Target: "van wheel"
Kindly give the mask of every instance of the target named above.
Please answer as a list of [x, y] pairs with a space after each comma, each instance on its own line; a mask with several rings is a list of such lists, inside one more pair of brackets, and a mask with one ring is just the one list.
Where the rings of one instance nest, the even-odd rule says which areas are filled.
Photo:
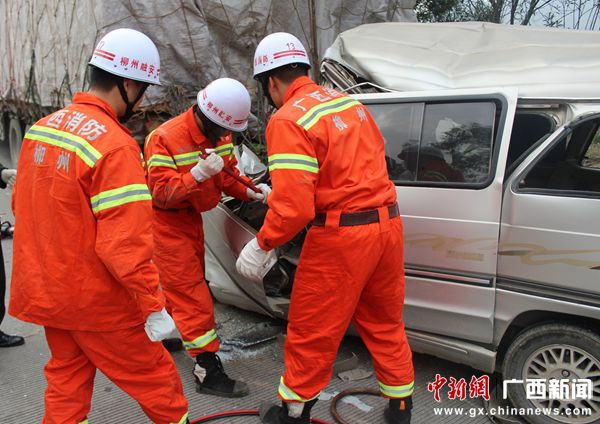
[[[572, 325], [560, 324], [546, 324], [525, 331], [516, 338], [507, 351], [504, 361], [504, 379], [507, 388], [508, 396], [515, 408], [548, 408], [552, 411], [556, 410], [559, 414], [537, 415], [527, 415], [522, 418], [533, 424], [564, 423], [576, 423], [581, 424], [600, 423], [600, 336], [589, 330]], [[579, 380], [582, 379], [591, 379], [592, 387], [587, 399], [581, 399], [582, 395], [556, 396], [560, 393], [553, 389], [560, 385], [560, 380]], [[527, 385], [531, 389], [536, 387], [530, 380], [541, 380], [545, 388], [543, 395], [527, 394]], [[592, 413], [576, 415], [577, 409], [588, 408]], [[570, 392], [576, 386], [581, 386], [580, 382], [576, 384], [564, 384]], [[506, 384], [510, 380], [521, 380], [523, 383], [510, 383]]]
[[8, 138], [12, 167], [16, 168], [22, 143], [23, 137], [23, 128], [19, 119], [17, 118], [11, 118], [9, 122], [8, 129]]

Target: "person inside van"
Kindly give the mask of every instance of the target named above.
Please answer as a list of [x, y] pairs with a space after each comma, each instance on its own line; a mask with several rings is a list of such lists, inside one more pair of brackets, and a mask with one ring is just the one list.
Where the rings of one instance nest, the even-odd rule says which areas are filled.
[[454, 182], [464, 182], [465, 180], [462, 173], [448, 164], [441, 150], [432, 146], [422, 146], [412, 143], [405, 145], [398, 158], [404, 161], [405, 166], [409, 172], [416, 173], [416, 179], [412, 178], [412, 180], [421, 181]]

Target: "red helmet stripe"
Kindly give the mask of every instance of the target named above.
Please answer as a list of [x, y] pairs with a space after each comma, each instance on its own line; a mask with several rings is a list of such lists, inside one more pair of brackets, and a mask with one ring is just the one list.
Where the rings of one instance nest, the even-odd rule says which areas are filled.
[[274, 53], [274, 57], [275, 59], [287, 56], [291, 56], [295, 55], [300, 56], [306, 56], [306, 52], [299, 50], [285, 50], [287, 51], [283, 51]]
[[94, 53], [94, 55], [107, 59], [111, 61], [115, 60], [114, 59], [114, 55], [113, 57], [103, 54], [105, 53], [100, 53], [97, 49]]
[[95, 52], [95, 53], [102, 54], [106, 56], [112, 57], [114, 60], [115, 54], [100, 49], [96, 49]]

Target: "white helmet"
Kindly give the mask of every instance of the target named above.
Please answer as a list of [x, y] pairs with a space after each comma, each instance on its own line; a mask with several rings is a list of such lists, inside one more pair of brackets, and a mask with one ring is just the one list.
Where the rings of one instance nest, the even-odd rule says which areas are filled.
[[283, 32], [278, 32], [266, 36], [259, 44], [256, 49], [254, 57], [254, 77], [260, 74], [285, 65], [296, 63], [301, 63], [307, 65], [310, 69], [310, 63], [306, 50], [298, 38], [291, 34]]
[[121, 28], [109, 32], [100, 40], [95, 49], [89, 63], [109, 73], [130, 79], [151, 84], [160, 85], [159, 75], [160, 71], [160, 60], [158, 51], [152, 40], [142, 33], [133, 29]]
[[251, 101], [250, 96], [247, 90], [239, 81], [229, 78], [221, 78], [212, 82], [197, 94], [197, 103], [199, 108], [206, 117], [218, 125], [229, 130], [239, 132], [246, 130], [251, 107]]

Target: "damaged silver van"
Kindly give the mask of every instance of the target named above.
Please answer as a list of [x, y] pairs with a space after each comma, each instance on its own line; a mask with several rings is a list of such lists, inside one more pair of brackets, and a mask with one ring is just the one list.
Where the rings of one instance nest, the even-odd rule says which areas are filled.
[[[406, 293], [404, 316], [412, 349], [468, 365], [483, 371], [502, 373], [505, 380], [516, 380], [521, 383], [507, 385], [509, 398], [517, 408], [554, 408], [553, 414], [525, 416], [532, 423], [600, 423], [600, 33], [475, 23], [443, 24], [386, 23], [361, 26], [341, 34], [328, 50], [320, 70], [327, 84], [350, 93], [368, 107], [384, 135], [389, 176], [395, 182], [405, 231]], [[261, 226], [265, 213], [265, 205], [224, 198], [219, 206], [205, 215], [207, 275], [213, 295], [220, 301], [285, 319], [304, 232], [278, 250], [279, 262], [260, 284], [244, 279], [235, 272], [235, 259], [242, 248]], [[589, 381], [587, 395], [552, 396], [548, 389], [553, 381], [567, 382]], [[531, 380], [546, 381], [546, 389], [534, 396], [526, 390]], [[253, 176], [258, 181], [268, 178], [264, 167], [254, 162]], [[574, 416], [573, 408], [586, 408], [587, 414]]]

